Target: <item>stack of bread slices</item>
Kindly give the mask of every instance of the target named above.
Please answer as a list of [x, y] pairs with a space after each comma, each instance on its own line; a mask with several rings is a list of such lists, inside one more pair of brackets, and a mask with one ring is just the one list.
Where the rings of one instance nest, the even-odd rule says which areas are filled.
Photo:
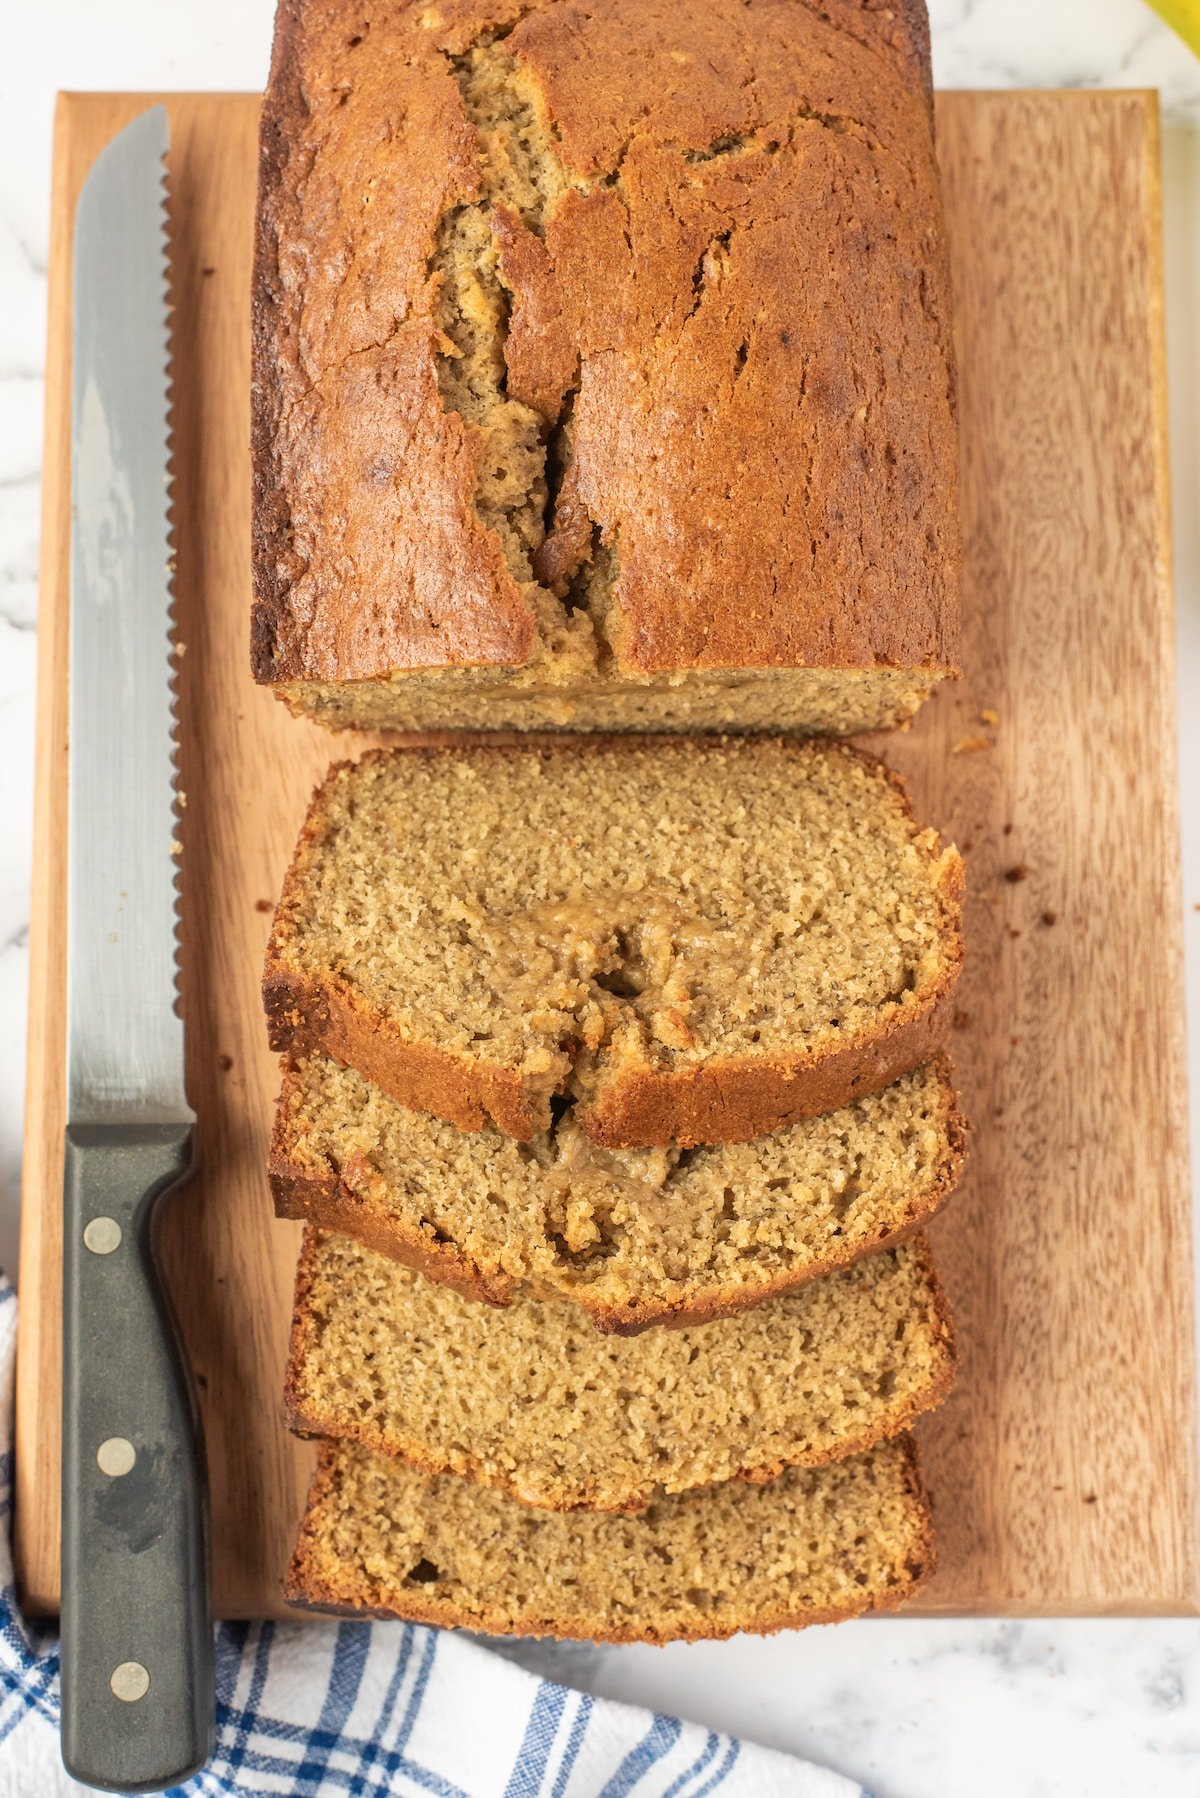
[[[915, 821], [893, 775], [834, 739], [903, 725], [957, 668], [959, 574], [954, 373], [924, 0], [453, 1], [281, 0], [262, 127], [254, 293], [254, 674], [293, 710], [338, 728], [442, 733], [441, 745], [374, 751], [333, 769], [316, 795], [283, 890], [269, 949], [264, 996], [284, 1071], [270, 1170], [279, 1212], [307, 1220], [286, 1383], [290, 1423], [322, 1446], [288, 1586], [295, 1601], [499, 1631], [661, 1642], [837, 1618], [907, 1599], [933, 1565], [930, 1520], [907, 1430], [952, 1381], [952, 1329], [922, 1231], [959, 1176], [963, 1132], [943, 1051], [960, 959], [961, 860]], [[451, 731], [559, 731], [486, 748]]]
[[797, 739], [563, 739], [510, 746], [381, 750], [333, 768], [314, 799], [275, 916], [264, 986], [272, 1040], [285, 1059], [270, 1171], [279, 1214], [306, 1219], [285, 1385], [291, 1427], [320, 1441], [319, 1461], [288, 1582], [293, 1601], [507, 1633], [656, 1641], [794, 1626], [902, 1603], [932, 1568], [933, 1534], [907, 1428], [947, 1393], [955, 1365], [951, 1324], [922, 1229], [958, 1179], [964, 1138], [942, 1046], [961, 957], [961, 860], [915, 821], [894, 775], [853, 748]]

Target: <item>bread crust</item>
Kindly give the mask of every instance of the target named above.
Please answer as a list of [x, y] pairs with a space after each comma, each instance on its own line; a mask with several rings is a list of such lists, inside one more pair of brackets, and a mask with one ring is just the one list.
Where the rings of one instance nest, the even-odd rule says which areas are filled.
[[[550, 1512], [639, 1513], [660, 1498], [678, 1495], [687, 1488], [667, 1488], [658, 1482], [646, 1483], [618, 1496], [604, 1495], [594, 1481], [575, 1486], [542, 1487], [494, 1474], [465, 1452], [455, 1456], [440, 1455], [419, 1437], [377, 1429], [362, 1419], [338, 1419], [305, 1404], [300, 1391], [300, 1372], [312, 1342], [311, 1290], [316, 1276], [316, 1245], [308, 1232], [297, 1269], [283, 1402], [284, 1422], [293, 1433], [304, 1438], [347, 1440], [402, 1462], [429, 1476], [451, 1475], [503, 1492], [518, 1503]], [[953, 1385], [958, 1362], [953, 1316], [927, 1241], [918, 1237], [917, 1254], [930, 1287], [930, 1326], [941, 1353], [934, 1376], [922, 1391], [912, 1393], [873, 1426], [822, 1451], [741, 1466], [729, 1476], [753, 1484], [767, 1484], [791, 1466], [815, 1468], [850, 1457], [909, 1430], [917, 1417], [941, 1404]]]
[[915, 1520], [914, 1539], [896, 1584], [885, 1592], [867, 1595], [861, 1604], [816, 1609], [799, 1614], [787, 1611], [750, 1613], [719, 1628], [640, 1630], [614, 1628], [604, 1617], [569, 1612], [553, 1617], [524, 1614], [512, 1617], [498, 1611], [475, 1614], [428, 1596], [426, 1586], [385, 1594], [363, 1582], [354, 1591], [338, 1589], [318, 1564], [316, 1546], [308, 1536], [309, 1521], [337, 1483], [337, 1446], [323, 1443], [310, 1487], [301, 1533], [285, 1579], [284, 1600], [300, 1609], [342, 1616], [392, 1618], [446, 1628], [465, 1628], [491, 1634], [658, 1645], [674, 1641], [724, 1640], [738, 1633], [766, 1635], [816, 1624], [842, 1621], [871, 1612], [891, 1612], [908, 1603], [936, 1571], [937, 1553], [929, 1498], [922, 1479], [916, 1442], [904, 1437], [903, 1483]]
[[[291, 1158], [287, 1101], [294, 1076], [285, 1063], [283, 1088], [277, 1109], [268, 1171], [277, 1216], [356, 1238], [370, 1248], [463, 1295], [500, 1308], [512, 1302], [522, 1289], [520, 1280], [497, 1269], [483, 1268], [454, 1242], [436, 1240], [431, 1232], [409, 1228], [369, 1195], [355, 1190], [328, 1164], [323, 1170], [302, 1166]], [[935, 1056], [948, 1098], [944, 1120], [949, 1150], [939, 1178], [918, 1200], [912, 1200], [895, 1227], [841, 1253], [809, 1262], [791, 1272], [755, 1282], [715, 1284], [688, 1300], [664, 1300], [618, 1306], [601, 1302], [584, 1289], [570, 1293], [547, 1289], [547, 1295], [579, 1305], [599, 1332], [631, 1338], [652, 1327], [680, 1328], [719, 1319], [796, 1292], [814, 1280], [910, 1240], [939, 1212], [959, 1184], [967, 1153], [968, 1130], [953, 1095], [948, 1057]]]
[[286, 160], [285, 135], [297, 111], [295, 38], [300, 0], [277, 0], [272, 56], [267, 91], [260, 116], [255, 230], [251, 292], [251, 452], [252, 476], [251, 547], [254, 582], [250, 638], [251, 664], [256, 680], [274, 679], [276, 633], [287, 611], [287, 583], [280, 552], [289, 530], [288, 508], [275, 455], [275, 420], [281, 415], [284, 402], [279, 345], [275, 337], [275, 314], [281, 292], [278, 242], [270, 222], [272, 194], [281, 181]]
[[[693, 669], [910, 667], [940, 678], [956, 671], [959, 554], [949, 285], [932, 140], [927, 21], [922, 0], [816, 0], [744, 11], [712, 0], [686, 14], [634, 0], [526, 0], [431, 9], [281, 1], [261, 131], [253, 307], [254, 605], [250, 652], [256, 680], [280, 684], [383, 682], [405, 671], [525, 667], [540, 646], [533, 602], [474, 505], [481, 438], [438, 398], [433, 250], [441, 221], [481, 194], [479, 149], [450, 62], [498, 33], [537, 90], [577, 198], [547, 218], [543, 239], [518, 221], [505, 240], [514, 300], [506, 352], [509, 391], [542, 404], [549, 436], [561, 426], [554, 398], [522, 389], [523, 372], [578, 364], [573, 489], [606, 547], [621, 546], [608, 648], [620, 673], [648, 680]], [[736, 243], [700, 335], [686, 333], [706, 243]], [[672, 439], [679, 453], [656, 460], [651, 504], [628, 445]], [[720, 145], [743, 137], [751, 150], [752, 179], [724, 174]], [[627, 240], [655, 243], [654, 257], [627, 268]], [[649, 119], [630, 83], [649, 79], [656, 94]], [[689, 55], [694, 63], [686, 93], [668, 76]], [[815, 477], [793, 486], [786, 471], [808, 467]], [[744, 96], [763, 94], [761, 119]]]

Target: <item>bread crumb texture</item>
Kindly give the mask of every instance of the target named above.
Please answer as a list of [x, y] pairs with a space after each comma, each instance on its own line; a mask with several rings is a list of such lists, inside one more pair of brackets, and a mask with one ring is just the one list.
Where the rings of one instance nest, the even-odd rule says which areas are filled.
[[275, 1047], [292, 1053], [331, 1052], [407, 1103], [476, 1130], [491, 1116], [510, 1134], [529, 1139], [550, 1125], [553, 1094], [577, 1100], [584, 1132], [611, 1147], [740, 1140], [829, 1109], [886, 1084], [927, 1057], [949, 1025], [947, 1006], [961, 962], [961, 858], [913, 821], [903, 790], [882, 765], [842, 747], [746, 738], [723, 743], [657, 742], [378, 752], [334, 768], [315, 798], [282, 894], [268, 951], [265, 993]]
[[953, 1189], [962, 1164], [964, 1132], [945, 1061], [926, 1064], [874, 1096], [743, 1144], [613, 1151], [590, 1142], [570, 1110], [547, 1132], [524, 1145], [490, 1126], [475, 1134], [401, 1106], [356, 1073], [318, 1055], [287, 1069], [272, 1143], [272, 1180], [280, 1214], [314, 1219], [476, 1296], [504, 1304], [520, 1291], [572, 1300], [598, 1328], [628, 1334], [671, 1318], [698, 1319], [742, 1310], [902, 1238], [933, 1214]]
[[282, 0], [263, 124], [255, 303], [255, 673], [332, 725], [793, 726], [839, 733], [908, 717], [957, 657], [956, 455], [950, 325], [921, 7], [727, 0], [623, 0], [325, 6]]
[[503, 1490], [526, 1504], [557, 1509], [637, 1510], [660, 1496], [738, 1477], [769, 1479], [790, 1465], [817, 1465], [896, 1434], [945, 1395], [952, 1377], [953, 1353], [949, 1321], [923, 1239], [734, 1317], [684, 1328], [652, 1330], [633, 1339], [599, 1335], [576, 1306], [525, 1298], [498, 1312], [431, 1282], [348, 1238], [308, 1231], [299, 1269], [286, 1396], [292, 1425], [307, 1434], [352, 1439], [437, 1473], [453, 1473]]
[[740, 1630], [762, 1633], [894, 1607], [909, 1598], [934, 1568], [933, 1535], [910, 1441], [903, 1438], [817, 1470], [791, 1470], [763, 1486], [734, 1481], [685, 1498], [663, 1498], [639, 1514], [550, 1513], [523, 1506], [503, 1494], [453, 1477], [431, 1477], [355, 1444], [324, 1445], [288, 1578], [288, 1599], [317, 1608], [381, 1614], [502, 1634], [646, 1642], [727, 1637]]

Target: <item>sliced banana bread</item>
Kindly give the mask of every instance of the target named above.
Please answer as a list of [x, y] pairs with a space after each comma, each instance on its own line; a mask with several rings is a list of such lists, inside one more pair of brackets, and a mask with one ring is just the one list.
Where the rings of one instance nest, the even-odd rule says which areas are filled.
[[844, 746], [760, 739], [709, 742], [638, 740], [380, 751], [334, 767], [314, 799], [285, 884], [268, 950], [264, 994], [274, 1047], [298, 1055], [322, 1050], [363, 1073], [401, 1102], [477, 1131], [489, 1120], [525, 1141], [550, 1126], [552, 1096], [569, 1095], [586, 1135], [610, 1147], [745, 1140], [879, 1089], [928, 1057], [944, 1036], [961, 957], [961, 858], [914, 822], [902, 784], [880, 763]]
[[505, 1495], [450, 1476], [432, 1477], [352, 1443], [323, 1444], [287, 1581], [286, 1598], [315, 1609], [375, 1614], [499, 1634], [653, 1643], [763, 1633], [893, 1608], [908, 1600], [934, 1569], [932, 1526], [910, 1439], [901, 1438], [821, 1469], [793, 1469], [762, 1486], [733, 1481], [685, 1498], [664, 1498], [640, 1514], [552, 1513], [522, 1506]]
[[962, 1163], [964, 1134], [944, 1057], [853, 1104], [746, 1143], [677, 1149], [608, 1150], [589, 1142], [570, 1111], [553, 1130], [523, 1145], [489, 1125], [475, 1134], [399, 1105], [360, 1075], [321, 1055], [287, 1067], [275, 1123], [270, 1170], [277, 1212], [348, 1234], [469, 1296], [504, 1305], [523, 1288], [576, 1301], [600, 1329], [629, 1334], [666, 1320], [695, 1322], [744, 1309], [900, 1240], [933, 1215], [955, 1186]]
[[435, 1473], [453, 1473], [505, 1491], [525, 1504], [556, 1509], [635, 1510], [663, 1496], [737, 1477], [769, 1480], [789, 1465], [815, 1465], [853, 1453], [901, 1430], [945, 1396], [954, 1373], [951, 1321], [923, 1238], [733, 1318], [624, 1338], [596, 1334], [576, 1306], [524, 1298], [499, 1313], [427, 1280], [349, 1238], [308, 1230], [300, 1260], [285, 1395], [290, 1425], [303, 1434], [352, 1439]]

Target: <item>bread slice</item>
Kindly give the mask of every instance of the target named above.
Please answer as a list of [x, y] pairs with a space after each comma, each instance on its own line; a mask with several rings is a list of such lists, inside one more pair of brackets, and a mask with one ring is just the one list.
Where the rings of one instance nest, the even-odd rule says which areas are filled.
[[664, 1321], [699, 1322], [779, 1296], [904, 1238], [932, 1216], [953, 1189], [962, 1166], [964, 1133], [944, 1056], [913, 1071], [881, 1092], [748, 1143], [676, 1149], [606, 1150], [588, 1141], [569, 1111], [554, 1130], [522, 1145], [491, 1126], [475, 1134], [399, 1105], [360, 1075], [321, 1055], [287, 1067], [276, 1119], [269, 1170], [278, 1213], [350, 1235], [471, 1297], [507, 1305], [523, 1288], [575, 1301], [599, 1329], [629, 1334]]
[[915, 823], [901, 783], [880, 763], [844, 746], [762, 739], [716, 742], [643, 740], [380, 751], [334, 767], [314, 799], [282, 894], [268, 950], [264, 994], [274, 1047], [298, 1055], [320, 1050], [361, 1071], [400, 1102], [476, 1131], [488, 1121], [524, 1141], [550, 1126], [554, 1094], [570, 1096], [585, 1134], [608, 1147], [745, 1140], [876, 1091], [928, 1057], [944, 1036], [961, 959], [962, 859]]
[[944, 1397], [953, 1379], [954, 1349], [949, 1315], [923, 1238], [736, 1317], [685, 1328], [649, 1331], [633, 1340], [598, 1335], [575, 1305], [526, 1298], [498, 1313], [429, 1281], [347, 1237], [308, 1230], [299, 1264], [285, 1393], [289, 1423], [302, 1434], [351, 1439], [435, 1473], [452, 1473], [500, 1489], [526, 1504], [554, 1509], [636, 1510], [663, 1496], [733, 1478], [770, 1479], [790, 1465], [819, 1465], [896, 1434]]
[[740, 1631], [765, 1633], [895, 1608], [909, 1599], [934, 1570], [933, 1529], [910, 1438], [902, 1438], [822, 1469], [791, 1470], [763, 1486], [733, 1481], [685, 1498], [664, 1498], [640, 1514], [551, 1513], [523, 1507], [505, 1495], [449, 1476], [429, 1477], [391, 1458], [350, 1443], [323, 1444], [285, 1588], [288, 1601], [318, 1610], [382, 1615], [503, 1635], [550, 1636], [621, 1642], [721, 1639]]

